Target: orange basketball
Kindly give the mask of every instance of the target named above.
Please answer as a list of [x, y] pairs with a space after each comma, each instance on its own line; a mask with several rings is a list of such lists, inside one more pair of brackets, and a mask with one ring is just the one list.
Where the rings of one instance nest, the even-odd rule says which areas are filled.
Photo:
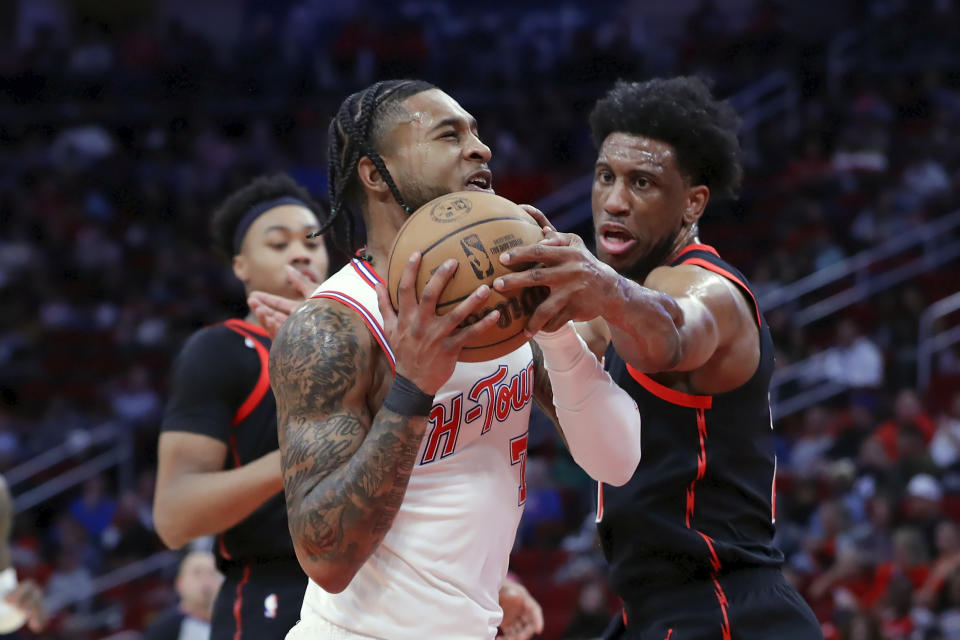
[[390, 254], [387, 278], [390, 295], [394, 308], [398, 307], [399, 282], [404, 267], [413, 251], [421, 251], [422, 258], [416, 284], [417, 299], [431, 276], [448, 258], [455, 258], [460, 265], [442, 293], [437, 305], [437, 313], [441, 315], [451, 310], [483, 283], [491, 286], [491, 292], [482, 309], [468, 317], [463, 326], [468, 326], [495, 309], [500, 312], [498, 324], [466, 345], [461, 354], [460, 361], [473, 362], [492, 360], [514, 351], [527, 340], [523, 332], [532, 313], [549, 292], [545, 287], [532, 287], [504, 295], [492, 290], [492, 284], [495, 278], [512, 270], [499, 262], [499, 255], [510, 249], [535, 243], [542, 239], [542, 231], [536, 221], [515, 203], [494, 194], [480, 191], [463, 191], [444, 195], [429, 202], [413, 213], [400, 230]]

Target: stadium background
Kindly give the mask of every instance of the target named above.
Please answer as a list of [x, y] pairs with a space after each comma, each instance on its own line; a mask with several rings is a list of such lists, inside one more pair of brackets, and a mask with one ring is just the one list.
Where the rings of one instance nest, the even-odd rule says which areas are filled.
[[[745, 187], [738, 204], [708, 210], [700, 236], [751, 277], [775, 333], [779, 363], [774, 385], [778, 450], [778, 542], [787, 555], [786, 572], [813, 606], [829, 638], [960, 639], [960, 313], [960, 275], [960, 4], [955, 0], [628, 0], [487, 2], [302, 0], [11, 0], [0, 5], [0, 466], [15, 494], [14, 562], [20, 574], [40, 580], [55, 618], [46, 638], [134, 638], [153, 615], [172, 603], [171, 577], [176, 557], [161, 546], [150, 525], [155, 447], [171, 359], [190, 331], [244, 310], [241, 287], [207, 247], [210, 206], [254, 175], [283, 169], [324, 198], [326, 122], [344, 95], [377, 79], [408, 75], [436, 82], [479, 118], [481, 135], [492, 148], [496, 190], [515, 201], [537, 203], [562, 228], [590, 236], [588, 190], [594, 152], [584, 118], [592, 103], [614, 80], [693, 72], [707, 76], [744, 116]], [[606, 589], [592, 525], [592, 483], [572, 462], [541, 417], [532, 425], [527, 504], [511, 565], [545, 608], [547, 639], [592, 637], [616, 604]]]

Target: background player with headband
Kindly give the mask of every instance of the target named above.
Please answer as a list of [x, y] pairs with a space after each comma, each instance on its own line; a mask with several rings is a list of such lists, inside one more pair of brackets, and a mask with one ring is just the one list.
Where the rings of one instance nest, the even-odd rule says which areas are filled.
[[[276, 430], [276, 406], [269, 384], [267, 365], [270, 338], [252, 312], [243, 319], [233, 319], [198, 331], [187, 341], [173, 368], [170, 396], [159, 441], [157, 488], [153, 505], [158, 534], [167, 545], [175, 549], [198, 537], [216, 534], [217, 564], [226, 578], [215, 602], [211, 639], [282, 638], [297, 619], [306, 579], [297, 563], [287, 529]], [[218, 251], [231, 258], [233, 271], [248, 293], [255, 289], [292, 299], [303, 298], [291, 269], [317, 283], [325, 277], [329, 258], [322, 239], [307, 239], [307, 234], [318, 229], [321, 210], [306, 191], [285, 175], [258, 178], [229, 197], [213, 214], [212, 229]]]
[[[436, 196], [465, 189], [491, 190], [490, 149], [480, 140], [476, 121], [454, 99], [426, 82], [407, 80], [378, 83], [345, 99], [330, 129], [331, 210], [336, 239], [348, 249], [358, 248], [360, 216], [368, 234], [361, 256], [329, 279], [281, 326], [271, 353], [271, 380], [278, 402], [278, 422], [290, 527], [299, 560], [311, 579], [304, 601], [302, 619], [289, 638], [493, 638], [502, 617], [498, 597], [525, 499], [524, 467], [531, 398], [554, 412], [540, 352], [527, 344], [501, 359], [482, 363], [457, 363], [463, 341], [497, 321], [496, 311], [467, 329], [456, 329], [464, 317], [481, 306], [490, 291], [481, 286], [444, 317], [434, 313], [438, 297], [457, 265], [452, 259], [437, 269], [417, 303], [412, 288], [420, 257], [414, 253], [401, 278], [399, 311], [395, 313], [377, 270], [384, 267], [396, 234], [409, 213]], [[588, 461], [589, 471], [608, 482], [621, 483], [629, 478], [639, 458], [639, 418], [630, 399], [628, 408], [613, 415], [605, 428], [619, 433], [614, 450], [596, 451], [607, 440], [566, 432], [576, 459]], [[601, 403], [616, 387], [600, 369], [586, 386]], [[497, 411], [492, 400], [505, 391], [513, 394], [507, 410]]]

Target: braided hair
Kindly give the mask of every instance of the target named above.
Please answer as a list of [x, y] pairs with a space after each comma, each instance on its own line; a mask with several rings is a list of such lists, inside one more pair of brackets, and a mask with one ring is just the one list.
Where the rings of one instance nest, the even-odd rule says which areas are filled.
[[381, 143], [394, 116], [402, 113], [401, 103], [409, 97], [437, 87], [425, 81], [404, 79], [378, 82], [363, 90], [352, 94], [345, 99], [330, 124], [328, 134], [329, 199], [330, 215], [318, 232], [322, 233], [331, 226], [334, 244], [351, 256], [363, 241], [359, 236], [359, 227], [362, 223], [361, 209], [363, 196], [357, 173], [357, 167], [361, 158], [368, 157], [380, 173], [398, 204], [409, 214], [413, 211], [406, 203], [379, 153]]

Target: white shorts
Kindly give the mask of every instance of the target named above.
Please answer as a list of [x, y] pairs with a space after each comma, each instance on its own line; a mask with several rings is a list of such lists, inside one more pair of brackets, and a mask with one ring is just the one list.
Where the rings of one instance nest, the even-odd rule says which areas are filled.
[[356, 633], [335, 625], [323, 618], [317, 616], [307, 621], [301, 620], [287, 633], [285, 640], [379, 640], [374, 637]]

